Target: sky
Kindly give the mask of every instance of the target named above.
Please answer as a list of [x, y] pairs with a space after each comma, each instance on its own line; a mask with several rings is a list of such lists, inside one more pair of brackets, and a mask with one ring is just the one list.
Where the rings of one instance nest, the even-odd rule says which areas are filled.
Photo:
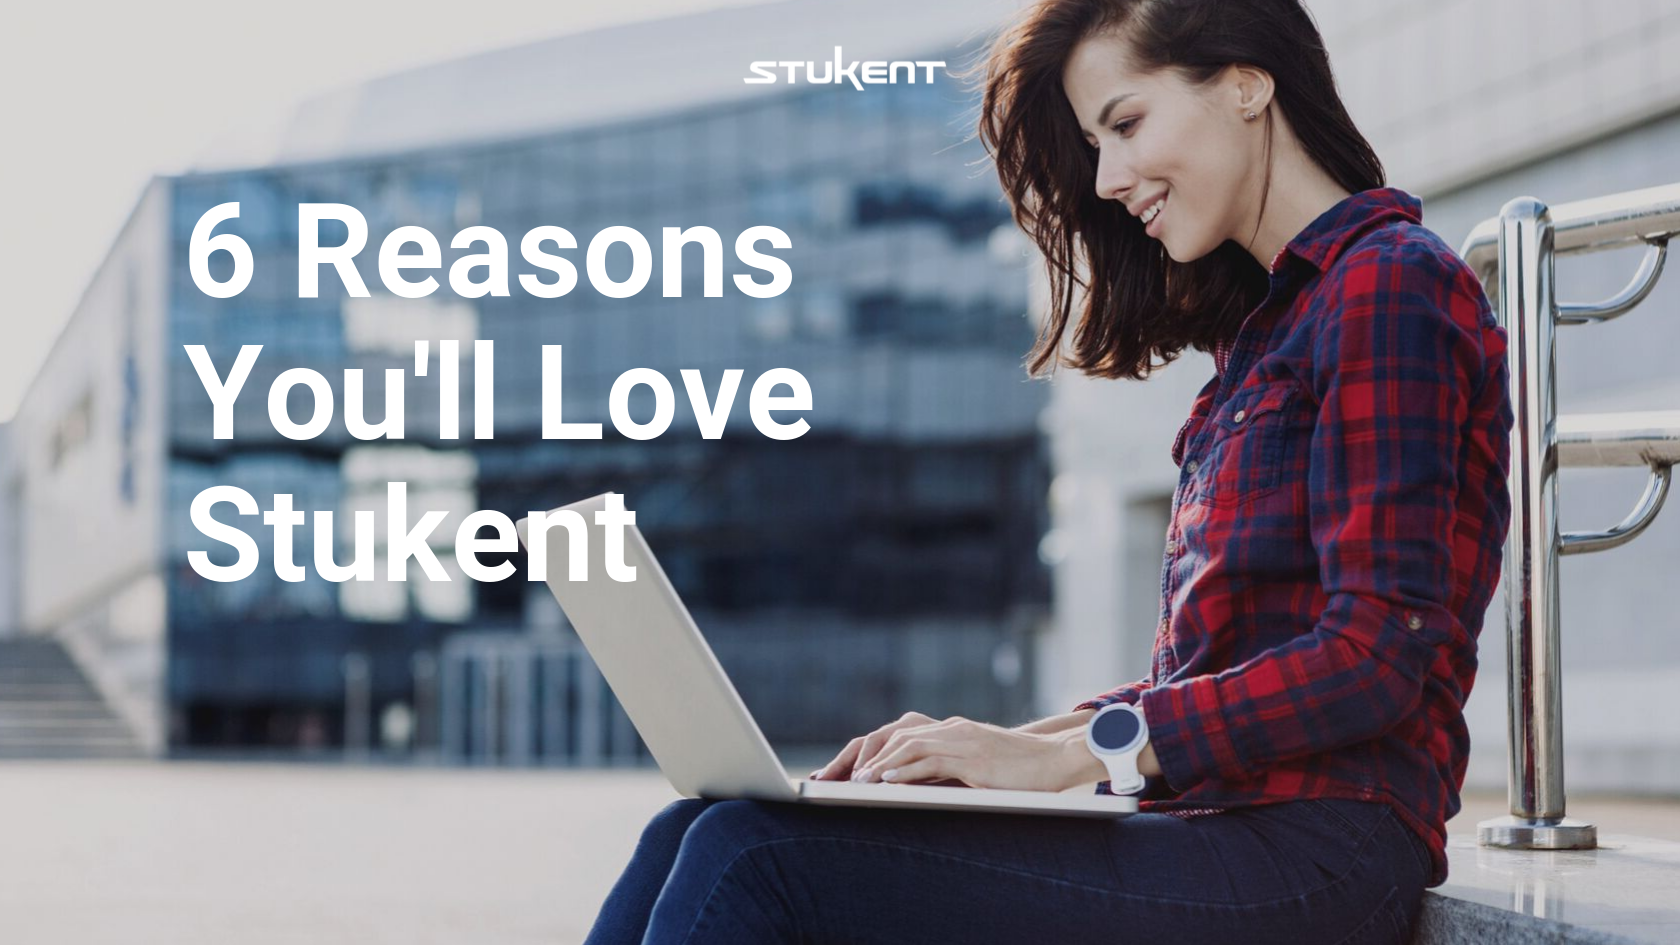
[[0, 423], [11, 420], [30, 382], [152, 175], [180, 172], [229, 128], [281, 117], [296, 103], [319, 93], [404, 69], [587, 29], [763, 0], [483, 0], [470, 4], [415, 0], [401, 5], [339, 0], [294, 0], [283, 5], [198, 2], [9, 5], [7, 29], [0, 30], [0, 180], [6, 183], [5, 224], [0, 233]]

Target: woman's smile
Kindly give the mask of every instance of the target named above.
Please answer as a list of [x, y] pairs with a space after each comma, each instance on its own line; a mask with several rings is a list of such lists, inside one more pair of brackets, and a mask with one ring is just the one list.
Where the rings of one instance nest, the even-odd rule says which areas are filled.
[[1146, 234], [1154, 238], [1159, 238], [1162, 216], [1167, 203], [1168, 195], [1164, 193], [1161, 198], [1149, 208], [1145, 209], [1140, 218], [1146, 223], [1145, 230]]

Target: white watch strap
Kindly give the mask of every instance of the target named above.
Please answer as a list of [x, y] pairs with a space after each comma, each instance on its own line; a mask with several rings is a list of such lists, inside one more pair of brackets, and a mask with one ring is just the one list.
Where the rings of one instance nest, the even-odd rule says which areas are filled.
[[1110, 776], [1110, 790], [1117, 794], [1133, 793], [1142, 789], [1145, 784], [1145, 780], [1138, 770], [1137, 761], [1140, 751], [1133, 751], [1121, 754], [1104, 754], [1099, 756]]

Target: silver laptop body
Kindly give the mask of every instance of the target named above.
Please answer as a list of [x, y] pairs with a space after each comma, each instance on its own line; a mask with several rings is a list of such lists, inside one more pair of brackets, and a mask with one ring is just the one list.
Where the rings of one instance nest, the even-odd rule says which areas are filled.
[[[634, 524], [623, 527], [623, 562], [636, 569], [635, 581], [617, 582], [606, 573], [605, 527], [596, 523], [595, 512], [607, 509], [607, 493], [552, 510], [549, 519], [565, 509], [579, 513], [587, 525], [587, 580], [569, 581], [570, 532], [558, 523], [542, 529], [549, 587], [670, 784], [683, 796], [906, 808], [932, 808], [1101, 817], [1124, 816], [1138, 811], [1136, 797], [1077, 792], [985, 789], [946, 785], [831, 782], [789, 777]], [[520, 542], [531, 550], [530, 517], [516, 523]]]

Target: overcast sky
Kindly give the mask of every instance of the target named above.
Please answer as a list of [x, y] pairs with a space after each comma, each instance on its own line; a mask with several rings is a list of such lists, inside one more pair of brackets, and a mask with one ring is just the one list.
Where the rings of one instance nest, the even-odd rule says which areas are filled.
[[202, 1], [83, 5], [48, 3], [9, 6], [8, 26], [0, 32], [0, 120], [6, 144], [0, 153], [6, 224], [0, 227], [0, 423], [12, 419], [24, 392], [150, 176], [181, 171], [231, 124], [282, 116], [290, 105], [320, 92], [414, 66], [617, 23], [750, 2], [746, 0], [487, 0], [473, 3], [408, 2], [400, 5], [317, 0], [250, 4]]

